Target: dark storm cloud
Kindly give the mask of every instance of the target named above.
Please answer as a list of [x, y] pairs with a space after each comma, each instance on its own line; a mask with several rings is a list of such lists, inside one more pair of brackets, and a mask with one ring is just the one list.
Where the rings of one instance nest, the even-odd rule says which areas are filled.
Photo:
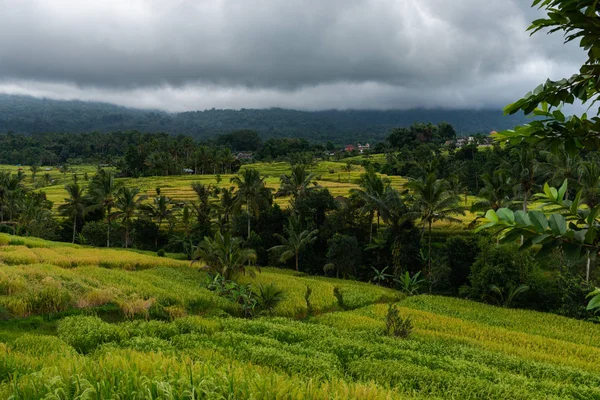
[[575, 46], [562, 46], [561, 37], [538, 35], [532, 38], [525, 31], [530, 20], [538, 16], [525, 0], [228, 0], [106, 0], [101, 2], [78, 0], [0, 0], [0, 91], [64, 98], [98, 99], [133, 106], [148, 106], [173, 110], [210, 107], [259, 107], [278, 106], [310, 109], [321, 108], [407, 108], [415, 106], [470, 107], [499, 106], [518, 97], [549, 76], [556, 78], [573, 73], [583, 57]]

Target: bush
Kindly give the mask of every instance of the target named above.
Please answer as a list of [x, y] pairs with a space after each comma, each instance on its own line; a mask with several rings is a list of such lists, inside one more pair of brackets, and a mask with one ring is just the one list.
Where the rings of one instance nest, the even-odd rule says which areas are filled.
[[165, 249], [163, 248], [162, 248], [157, 251], [157, 256], [160, 257], [165, 257], [166, 253]]
[[409, 317], [403, 318], [401, 317], [397, 306], [393, 304], [389, 304], [388, 311], [386, 317], [386, 334], [390, 336], [402, 338], [408, 338], [412, 332], [413, 327], [412, 322]]
[[88, 353], [95, 349], [102, 344], [112, 342], [119, 342], [127, 337], [124, 330], [121, 327], [104, 322], [99, 317], [85, 316], [73, 316], [65, 318], [58, 323], [58, 337], [81, 353]]
[[[475, 261], [480, 251], [478, 238], [474, 236], [464, 237], [466, 236], [450, 236], [446, 241], [442, 250], [445, 261], [450, 270], [449, 278], [449, 282], [455, 290], [456, 290], [467, 283], [471, 267]], [[491, 246], [491, 244], [486, 245]]]
[[274, 284], [271, 283], [266, 285], [260, 284], [256, 293], [257, 297], [258, 305], [261, 310], [267, 313], [272, 313], [280, 302], [284, 299], [284, 291], [277, 288]]
[[102, 222], [95, 221], [93, 222], [89, 222], [84, 225], [82, 229], [81, 234], [84, 239], [86, 244], [96, 247], [106, 247], [108, 227], [106, 223]]
[[[461, 291], [469, 297], [480, 301], [493, 302], [491, 295], [490, 287], [497, 286], [500, 290], [505, 292], [516, 288], [522, 284], [529, 285], [539, 269], [531, 254], [526, 251], [519, 251], [513, 246], [502, 246], [493, 245], [484, 248], [482, 252], [478, 255], [475, 262], [471, 268], [471, 274], [469, 278], [470, 286]], [[520, 298], [515, 300], [517, 305], [523, 305], [523, 298]]]

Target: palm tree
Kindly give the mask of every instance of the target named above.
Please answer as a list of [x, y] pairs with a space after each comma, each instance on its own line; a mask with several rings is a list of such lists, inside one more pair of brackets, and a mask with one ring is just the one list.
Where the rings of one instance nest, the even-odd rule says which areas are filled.
[[587, 204], [590, 209], [594, 208], [599, 203], [600, 193], [600, 165], [592, 160], [581, 163], [579, 175], [579, 184], [582, 191], [582, 195], [581, 197], [584, 203]]
[[70, 183], [65, 186], [68, 196], [65, 200], [65, 203], [60, 205], [58, 208], [60, 215], [73, 219], [72, 243], [75, 243], [77, 223], [78, 219], [82, 219], [86, 210], [86, 206], [84, 194], [84, 188], [79, 186], [77, 183]]
[[195, 172], [196, 174], [199, 166], [201, 175], [203, 175], [210, 164], [210, 154], [209, 149], [205, 146], [200, 146], [197, 150], [194, 156], [195, 162]]
[[431, 252], [432, 224], [436, 221], [460, 222], [452, 215], [465, 215], [463, 207], [459, 206], [460, 198], [453, 193], [448, 188], [448, 182], [443, 179], [438, 179], [434, 173], [429, 173], [424, 180], [417, 180], [409, 181], [405, 186], [412, 191], [414, 198], [413, 208], [416, 216], [420, 218], [424, 225], [427, 224], [428, 228], [428, 269], [431, 274]]
[[193, 262], [203, 260], [206, 264], [203, 269], [214, 274], [220, 274], [224, 279], [229, 280], [233, 279], [240, 273], [246, 273], [246, 263], [256, 260], [256, 252], [251, 249], [243, 248], [241, 239], [232, 237], [230, 232], [225, 232], [217, 231], [213, 238], [207, 237], [199, 244], [193, 255]]
[[270, 248], [269, 251], [280, 252], [279, 262], [284, 263], [291, 258], [295, 256], [295, 265], [296, 271], [299, 271], [299, 253], [303, 251], [306, 247], [317, 239], [318, 230], [302, 230], [302, 229], [299, 219], [295, 216], [291, 216], [288, 221], [288, 227], [285, 228], [288, 238], [278, 234], [273, 234], [282, 244]]
[[242, 206], [245, 206], [248, 220], [247, 224], [248, 233], [248, 237], [250, 236], [251, 228], [250, 218], [252, 213], [257, 218], [262, 208], [266, 208], [270, 203], [271, 199], [271, 190], [265, 187], [264, 178], [260, 176], [260, 172], [256, 169], [248, 168], [242, 171], [241, 175], [231, 178], [231, 182], [235, 184], [238, 189], [235, 196], [234, 205], [237, 210], [241, 210]]
[[132, 188], [122, 187], [117, 195], [116, 204], [118, 211], [113, 214], [113, 218], [120, 218], [122, 223], [125, 228], [125, 247], [128, 248], [131, 228], [133, 221], [136, 216], [141, 203], [143, 201], [148, 197], [144, 195], [138, 197], [140, 190], [137, 188]]
[[377, 174], [372, 166], [369, 166], [364, 174], [361, 175], [359, 181], [360, 189], [351, 189], [350, 193], [356, 195], [365, 202], [365, 209], [369, 211], [370, 219], [370, 243], [372, 240], [372, 222], [375, 212], [377, 216], [377, 231], [379, 229], [381, 210], [380, 212], [381, 202], [386, 191], [390, 184], [389, 180], [384, 180]]
[[221, 154], [220, 159], [224, 166], [224, 172], [227, 173], [231, 173], [232, 168], [232, 164], [234, 163], [236, 158], [235, 158], [228, 146], [221, 151]]
[[482, 179], [484, 186], [480, 191], [478, 196], [481, 200], [473, 204], [471, 208], [472, 211], [479, 211], [492, 209], [496, 211], [500, 208], [506, 207], [511, 204], [511, 195], [513, 192], [513, 184], [511, 178], [504, 170], [500, 169], [494, 171], [491, 175], [487, 173], [482, 176]]
[[[548, 179], [551, 185], [559, 186], [566, 180], [568, 181], [569, 187], [574, 187], [573, 183], [577, 181], [578, 174], [581, 162], [581, 158], [577, 155], [571, 156], [564, 148], [557, 152], [542, 151], [539, 153], [545, 157], [545, 162], [539, 164], [539, 169]], [[568, 200], [568, 191], [565, 196]]]
[[38, 165], [32, 165], [30, 168], [30, 170], [32, 174], [32, 183], [35, 184], [35, 179], [37, 174], [40, 170], [40, 166]]
[[517, 176], [517, 184], [516, 188], [523, 198], [523, 211], [528, 211], [528, 200], [535, 183], [535, 179], [538, 169], [538, 165], [533, 148], [526, 146], [521, 146], [521, 147], [512, 151], [512, 155], [516, 158], [516, 162], [512, 165], [513, 169], [513, 176]]
[[111, 220], [112, 214], [112, 210], [115, 206], [116, 202], [116, 197], [122, 185], [116, 182], [113, 173], [101, 169], [100, 172], [96, 174], [90, 183], [89, 188], [89, 194], [95, 203], [91, 208], [100, 209], [105, 213], [108, 227], [107, 232], [107, 247], [110, 247]]
[[291, 167], [291, 172], [290, 176], [283, 174], [280, 178], [281, 185], [275, 196], [286, 196], [290, 195], [295, 199], [300, 197], [319, 187], [315, 181], [315, 175], [309, 172], [305, 164], [297, 164]]

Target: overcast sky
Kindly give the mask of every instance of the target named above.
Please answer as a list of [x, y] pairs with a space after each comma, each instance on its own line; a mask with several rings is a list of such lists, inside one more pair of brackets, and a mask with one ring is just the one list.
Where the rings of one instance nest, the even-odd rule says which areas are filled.
[[28, 94], [61, 99], [100, 100], [128, 106], [176, 111], [216, 108], [251, 108], [280, 107], [301, 109], [358, 108], [383, 109], [425, 107], [465, 108], [501, 107], [519, 98], [547, 78], [560, 78], [573, 74], [585, 57], [577, 46], [563, 46], [561, 37], [542, 34], [530, 37], [526, 30], [530, 21], [539, 15], [529, 8], [530, 0], [96, 0], [0, 0], [0, 93]]

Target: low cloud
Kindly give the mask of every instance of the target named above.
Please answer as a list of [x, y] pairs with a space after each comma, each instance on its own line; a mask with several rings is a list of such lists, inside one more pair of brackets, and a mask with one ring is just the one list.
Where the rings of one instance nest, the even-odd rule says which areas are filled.
[[468, 108], [499, 107], [521, 96], [548, 77], [559, 78], [575, 72], [584, 55], [575, 45], [563, 46], [561, 36], [530, 35], [525, 31], [530, 21], [540, 15], [521, 0], [488, 1], [483, 6], [480, 0], [332, 0], [320, 2], [263, 0], [252, 2], [240, 0], [172, 0], [167, 2], [147, 0], [89, 2], [78, 0], [0, 0], [0, 92], [69, 99], [98, 100], [129, 106], [176, 111], [211, 108], [249, 108], [280, 107], [304, 109], [351, 108], [374, 108], [379, 109], [425, 107]]

